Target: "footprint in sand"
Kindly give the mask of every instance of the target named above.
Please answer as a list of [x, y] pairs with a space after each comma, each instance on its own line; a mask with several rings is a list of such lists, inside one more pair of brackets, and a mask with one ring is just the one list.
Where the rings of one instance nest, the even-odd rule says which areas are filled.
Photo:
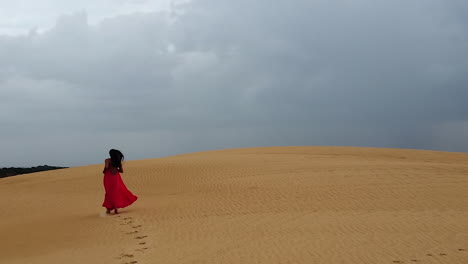
[[458, 251], [466, 251], [466, 249], [460, 248], [459, 247]]
[[140, 252], [147, 250], [148, 248], [149, 247], [144, 247], [140, 249], [136, 249], [135, 251], [142, 251]]
[[415, 259], [410, 260], [413, 262], [419, 262], [421, 260]]
[[140, 242], [139, 245], [145, 245], [147, 243], [145, 242]]
[[139, 262], [137, 261], [133, 261], [129, 262], [125, 262], [124, 264], [135, 264]]
[[139, 232], [136, 230], [134, 231], [128, 232], [125, 234], [134, 234]]
[[447, 254], [445, 253], [439, 253], [440, 256], [447, 256]]
[[139, 225], [135, 226], [132, 226], [132, 228], [138, 228], [142, 226], [143, 225]]
[[121, 254], [119, 258], [119, 259], [126, 258], [132, 258], [135, 256], [132, 254]]
[[433, 256], [433, 254], [427, 253], [429, 254], [425, 254], [428, 256]]
[[403, 261], [398, 260], [394, 260], [393, 263], [403, 263]]
[[124, 220], [126, 224], [130, 224], [134, 222], [132, 217], [126, 217], [121, 219]]
[[144, 236], [140, 236], [134, 237], [137, 239], [143, 239], [147, 237], [145, 234]]

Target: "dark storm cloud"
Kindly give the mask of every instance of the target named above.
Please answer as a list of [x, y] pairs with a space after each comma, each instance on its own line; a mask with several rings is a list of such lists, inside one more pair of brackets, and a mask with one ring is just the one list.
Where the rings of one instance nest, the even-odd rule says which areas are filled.
[[[458, 1], [292, 1], [229, 1], [200, 0], [181, 5], [170, 16], [165, 13], [134, 14], [107, 19], [96, 25], [89, 25], [86, 13], [62, 17], [55, 27], [44, 33], [0, 38], [0, 117], [3, 124], [0, 142], [8, 150], [1, 159], [14, 164], [20, 156], [30, 163], [50, 160], [72, 165], [94, 163], [109, 146], [121, 147], [133, 158], [145, 158], [207, 149], [272, 145], [347, 145], [435, 149], [453, 151], [468, 151], [467, 127], [468, 111], [465, 101], [468, 96], [467, 18], [463, 15], [468, 6]], [[46, 153], [51, 157], [37, 157], [36, 149]]]

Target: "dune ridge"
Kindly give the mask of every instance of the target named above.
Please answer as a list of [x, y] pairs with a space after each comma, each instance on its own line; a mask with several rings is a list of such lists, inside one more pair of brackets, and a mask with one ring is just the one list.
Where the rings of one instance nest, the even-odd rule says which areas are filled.
[[122, 264], [161, 263], [390, 263], [468, 263], [468, 153], [413, 150], [343, 147], [264, 147], [258, 148], [220, 150], [186, 154], [169, 157], [125, 162], [126, 171], [122, 176], [128, 188], [140, 198], [134, 205], [121, 210], [122, 214], [106, 216], [100, 206], [104, 196], [101, 164], [36, 173], [0, 179], [0, 235], [0, 263], [118, 263]]

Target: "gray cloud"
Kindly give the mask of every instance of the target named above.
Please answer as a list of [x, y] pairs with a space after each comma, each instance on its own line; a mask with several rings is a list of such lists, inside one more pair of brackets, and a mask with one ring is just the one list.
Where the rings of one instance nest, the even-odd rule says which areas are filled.
[[115, 16], [95, 24], [89, 23], [88, 15], [82, 12], [60, 18], [55, 26], [46, 32], [13, 37], [0, 36], [0, 121], [3, 125], [0, 133], [1, 159], [6, 165], [52, 163], [60, 165], [80, 165], [99, 162], [109, 147], [121, 147], [130, 159], [148, 158], [207, 149], [275, 145], [344, 145], [432, 149], [452, 151], [468, 151], [468, 139], [465, 132], [468, 110], [465, 101], [468, 97], [467, 22], [463, 10], [468, 11], [468, 6], [458, 1], [297, 1], [289, 2], [200, 0], [178, 5], [173, 13], [159, 12]]
[[0, 0], [1, 9], [0, 10], [0, 34], [4, 34], [17, 35], [27, 33], [31, 28], [35, 28], [41, 31], [47, 30], [54, 26], [56, 17], [65, 14], [71, 14], [76, 12], [85, 10], [90, 15], [89, 22], [92, 24], [97, 24], [103, 19], [118, 15], [131, 14], [137, 12], [162, 11], [169, 11], [175, 4], [183, 0], [104, 0], [94, 1], [90, 0], [74, 1], [48, 0], [35, 1], [27, 0], [18, 0], [12, 1]]

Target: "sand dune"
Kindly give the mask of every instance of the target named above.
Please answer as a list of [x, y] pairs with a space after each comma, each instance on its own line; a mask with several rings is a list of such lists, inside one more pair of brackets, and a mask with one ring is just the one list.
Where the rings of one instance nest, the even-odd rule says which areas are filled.
[[397, 263], [468, 263], [468, 154], [410, 150], [326, 147], [273, 147], [269, 148], [235, 149], [195, 153], [157, 159], [125, 162], [126, 173], [122, 175], [127, 185], [140, 199], [117, 216], [106, 216], [101, 205], [104, 194], [102, 183], [102, 164], [17, 176], [0, 180], [0, 263], [16, 264], [21, 263], [163, 263], [167, 264], [194, 263]]

